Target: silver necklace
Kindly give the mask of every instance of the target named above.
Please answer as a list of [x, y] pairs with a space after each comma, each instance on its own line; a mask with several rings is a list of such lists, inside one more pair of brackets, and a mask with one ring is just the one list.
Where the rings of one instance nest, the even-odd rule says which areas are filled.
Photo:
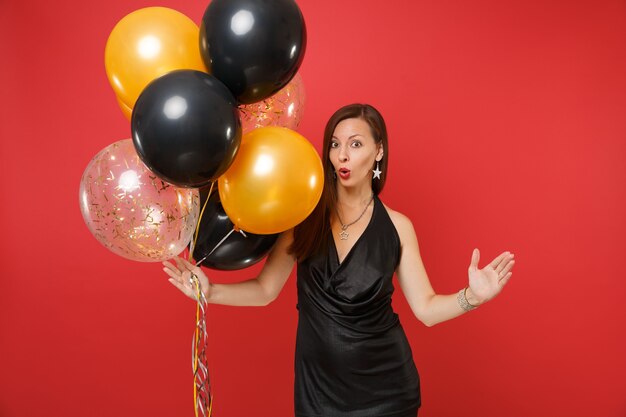
[[354, 224], [360, 220], [363, 216], [367, 210], [367, 209], [372, 202], [374, 197], [373, 193], [372, 196], [365, 208], [358, 218], [352, 222], [348, 224], [344, 224], [340, 217], [339, 212], [336, 205], [336, 212], [339, 222], [340, 222], [342, 231], [339, 233], [341, 241], [342, 240], [347, 240], [350, 234], [346, 231], [348, 227]]

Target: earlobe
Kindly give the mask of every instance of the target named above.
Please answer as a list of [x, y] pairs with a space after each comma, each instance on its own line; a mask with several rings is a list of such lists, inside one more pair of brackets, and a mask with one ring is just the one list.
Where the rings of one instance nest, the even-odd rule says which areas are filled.
[[384, 155], [384, 150], [382, 146], [383, 145], [381, 145], [378, 150], [378, 153], [375, 160], [378, 162], [380, 162], [382, 159]]

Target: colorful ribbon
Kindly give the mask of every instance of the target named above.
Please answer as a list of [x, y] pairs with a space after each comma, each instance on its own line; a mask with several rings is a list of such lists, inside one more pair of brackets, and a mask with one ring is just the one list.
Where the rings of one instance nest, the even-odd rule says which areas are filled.
[[[206, 325], [206, 313], [207, 301], [205, 296], [201, 289], [198, 278], [192, 271], [190, 279], [195, 288], [197, 304], [196, 315], [196, 326], [192, 343], [192, 367], [194, 378], [194, 404], [195, 416], [212, 417], [213, 397], [211, 393], [211, 388], [208, 367], [206, 352], [208, 344], [208, 335]], [[195, 234], [190, 246], [189, 253], [189, 261], [191, 262], [193, 258], [193, 254], [197, 241], [201, 219], [216, 182], [212, 182], [208, 194], [207, 198], [202, 208], [198, 221]], [[194, 264], [198, 266], [209, 256], [234, 232], [238, 232], [247, 237], [244, 231], [234, 228], [223, 238], [219, 241], [209, 254]]]
[[205, 308], [207, 304], [206, 298], [200, 288], [200, 284], [196, 275], [192, 273], [190, 278], [195, 287], [197, 300], [196, 321], [196, 327], [192, 344], [192, 366], [194, 378], [194, 401], [195, 417], [212, 417], [212, 412], [213, 398], [211, 394], [211, 390], [206, 353], [208, 342], [208, 336], [206, 326], [206, 313]]

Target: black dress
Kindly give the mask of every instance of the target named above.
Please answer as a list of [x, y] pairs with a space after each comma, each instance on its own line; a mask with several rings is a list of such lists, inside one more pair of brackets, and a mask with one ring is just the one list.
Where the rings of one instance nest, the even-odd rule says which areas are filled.
[[375, 196], [373, 212], [368, 225], [340, 265], [334, 241], [331, 235], [327, 255], [313, 256], [298, 264], [297, 277], [299, 319], [297, 333], [295, 367], [295, 415], [301, 417], [415, 417], [421, 404], [418, 374], [413, 359], [411, 349], [398, 318], [391, 305], [391, 297], [394, 290], [392, 277], [400, 258], [400, 238], [382, 202]]

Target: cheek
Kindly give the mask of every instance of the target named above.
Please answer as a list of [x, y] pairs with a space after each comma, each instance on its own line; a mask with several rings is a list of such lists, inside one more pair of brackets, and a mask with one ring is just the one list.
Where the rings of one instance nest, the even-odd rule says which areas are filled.
[[335, 169], [337, 164], [337, 160], [336, 153], [335, 153], [331, 151], [328, 156], [329, 166], [334, 169]]
[[373, 158], [368, 155], [363, 157], [361, 161], [360, 159], [359, 165], [362, 169], [367, 171], [368, 170], [372, 168], [375, 163], [375, 157]]

